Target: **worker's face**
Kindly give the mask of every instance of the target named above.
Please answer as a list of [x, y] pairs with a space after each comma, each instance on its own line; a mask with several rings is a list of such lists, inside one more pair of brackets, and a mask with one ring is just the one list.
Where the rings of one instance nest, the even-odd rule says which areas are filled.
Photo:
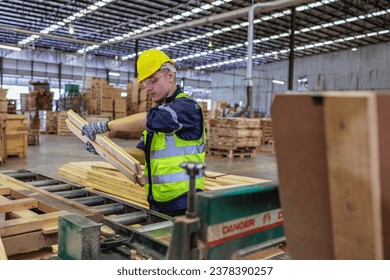
[[142, 80], [142, 85], [146, 88], [147, 92], [151, 97], [153, 102], [158, 103], [163, 103], [167, 97], [173, 93], [172, 86], [175, 82], [174, 77], [174, 73], [170, 71], [164, 70], [160, 70], [155, 73], [143, 81]]

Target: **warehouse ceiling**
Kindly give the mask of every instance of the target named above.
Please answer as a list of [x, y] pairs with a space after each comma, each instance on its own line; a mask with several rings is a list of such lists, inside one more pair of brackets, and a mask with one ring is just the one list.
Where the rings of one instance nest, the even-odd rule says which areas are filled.
[[[84, 0], [80, 1], [72, 0], [31, 0], [27, 1], [13, 0], [0, 0], [0, 44], [23, 48], [43, 49], [83, 54], [84, 52], [93, 55], [125, 60], [134, 60], [137, 52], [152, 48], [162, 49], [176, 61], [178, 67], [213, 71], [220, 71], [237, 68], [245, 68], [247, 63], [247, 48], [248, 14], [246, 10], [253, 4], [269, 3], [273, 1], [212, 0], [194, 1], [182, 0], [178, 1], [160, 0], [155, 1], [129, 0], [104, 0], [100, 1]], [[358, 48], [362, 46], [390, 41], [390, 0], [337, 0], [299, 1], [279, 0], [279, 2], [289, 2], [288, 7], [270, 11], [256, 10], [254, 17], [253, 56], [253, 64], [258, 65], [289, 59], [291, 20], [292, 16], [291, 3], [298, 4], [295, 9], [295, 57], [301, 57], [341, 50]], [[234, 11], [242, 12], [234, 15]]]

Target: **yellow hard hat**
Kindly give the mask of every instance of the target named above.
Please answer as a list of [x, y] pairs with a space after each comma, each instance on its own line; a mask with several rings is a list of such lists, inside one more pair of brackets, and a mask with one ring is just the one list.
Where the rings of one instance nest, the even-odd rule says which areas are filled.
[[162, 51], [154, 49], [150, 49], [141, 53], [138, 59], [137, 64], [138, 78], [138, 82], [142, 81], [153, 74], [159, 70], [164, 63], [168, 62], [174, 64], [174, 61], [172, 60]]

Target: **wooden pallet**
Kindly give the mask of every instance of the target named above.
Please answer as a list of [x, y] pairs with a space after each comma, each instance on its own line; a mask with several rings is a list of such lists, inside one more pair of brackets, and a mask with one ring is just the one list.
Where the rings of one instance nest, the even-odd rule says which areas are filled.
[[255, 157], [256, 153], [256, 147], [246, 147], [244, 148], [223, 148], [219, 149], [215, 148], [209, 148], [207, 152], [208, 155], [217, 156], [225, 156], [231, 159], [231, 158], [238, 157], [242, 158], [247, 157], [251, 157], [251, 158]]
[[84, 142], [90, 142], [94, 147], [98, 154], [117, 168], [127, 177], [132, 181], [141, 185], [145, 185], [145, 178], [139, 161], [134, 158], [120, 147], [117, 145], [107, 137], [103, 135], [96, 135], [96, 139], [92, 141], [86, 136], [81, 136], [81, 129], [87, 122], [74, 112], [70, 110], [68, 113], [68, 118], [66, 121], [69, 129], [80, 139]]
[[50, 256], [51, 247], [58, 242], [58, 222], [59, 216], [71, 213], [79, 213], [97, 222], [101, 222], [103, 214], [96, 210], [76, 202], [68, 200], [59, 196], [38, 188], [0, 173], [0, 259], [21, 259], [26, 258], [26, 254], [32, 254], [29, 258], [36, 258], [41, 259]]

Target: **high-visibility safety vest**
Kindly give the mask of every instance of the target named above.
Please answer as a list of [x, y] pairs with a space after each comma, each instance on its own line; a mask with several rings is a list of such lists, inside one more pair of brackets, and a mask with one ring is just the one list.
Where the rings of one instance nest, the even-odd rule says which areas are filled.
[[[175, 132], [169, 133], [156, 132], [151, 135], [145, 130], [143, 133], [144, 143], [148, 143], [148, 137], [152, 137], [150, 148], [150, 159], [146, 154], [147, 159], [145, 165], [144, 174], [146, 178], [146, 183], [147, 195], [151, 190], [153, 198], [156, 202], [168, 202], [189, 191], [189, 176], [184, 169], [179, 166], [184, 162], [199, 162], [204, 163], [205, 159], [205, 129], [203, 128], [202, 136], [197, 140], [184, 140], [179, 138]], [[205, 173], [203, 169], [196, 178], [196, 188], [204, 191], [204, 177]], [[175, 98], [192, 98], [183, 93], [179, 93]], [[204, 122], [203, 114], [202, 116], [202, 122]]]

